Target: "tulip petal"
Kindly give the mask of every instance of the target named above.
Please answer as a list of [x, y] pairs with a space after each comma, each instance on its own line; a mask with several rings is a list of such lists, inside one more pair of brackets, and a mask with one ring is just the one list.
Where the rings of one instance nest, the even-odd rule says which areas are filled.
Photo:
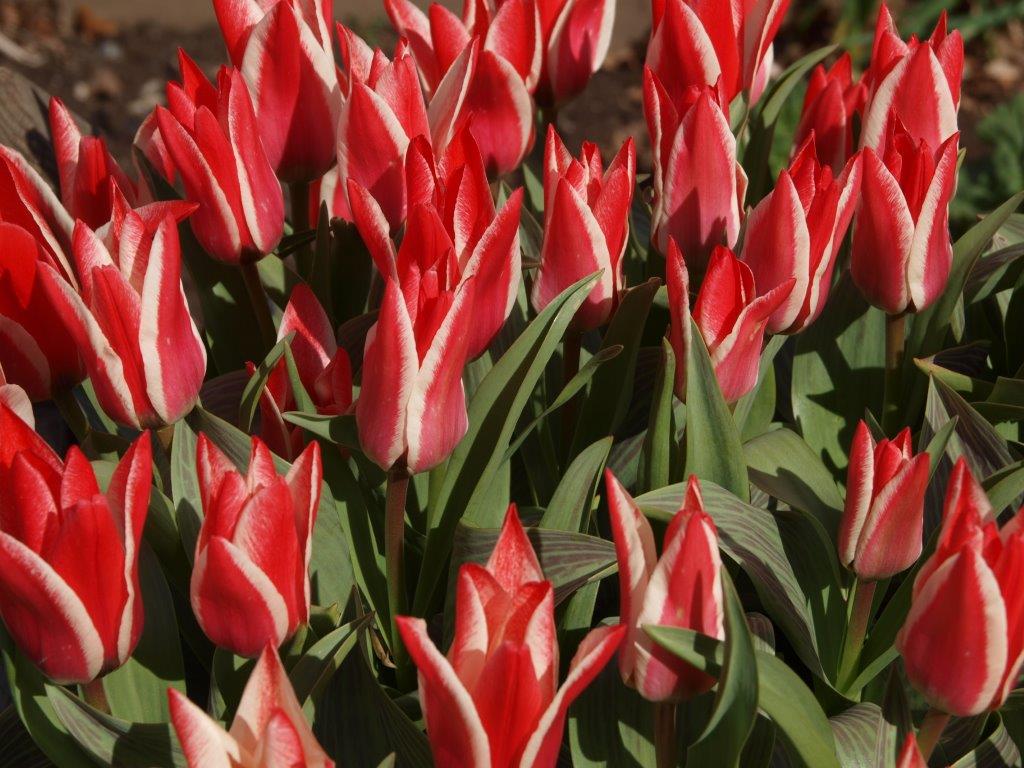
[[544, 42], [541, 36], [540, 17], [537, 5], [533, 0], [506, 0], [498, 8], [497, 12], [488, 28], [484, 44], [485, 48], [501, 57], [511, 65], [519, 75], [528, 90], [532, 91], [536, 86], [540, 75]]
[[428, 106], [428, 119], [431, 131], [431, 142], [436, 151], [440, 152], [452, 141], [458, 130], [460, 118], [476, 70], [480, 48], [480, 40], [473, 38], [449, 68], [435, 90]]
[[396, 267], [397, 255], [394, 243], [390, 236], [390, 225], [376, 199], [357, 181], [350, 179], [347, 186], [351, 217], [378, 270], [382, 276], [397, 280], [397, 271]]
[[435, 89], [444, 74], [438, 70], [431, 39], [430, 23], [426, 15], [409, 0], [384, 0], [384, 7], [398, 34], [407, 39], [416, 59], [416, 63], [429, 89]]
[[683, 101], [682, 94], [687, 88], [714, 85], [722, 74], [722, 70], [718, 54], [703, 24], [689, 3], [678, 0], [669, 0], [665, 5], [665, 12], [660, 22], [654, 29], [647, 51], [646, 64], [669, 91], [670, 99], [677, 104]]
[[291, 333], [295, 334], [290, 346], [300, 378], [308, 390], [323, 371], [337, 352], [337, 344], [334, 330], [327, 315], [312, 289], [304, 283], [299, 283], [292, 291], [282, 317], [277, 336], [281, 340]]
[[875, 442], [866, 423], [862, 419], [858, 424], [851, 444], [847, 475], [845, 505], [837, 544], [840, 560], [844, 565], [849, 566], [854, 562], [873, 497], [874, 479], [874, 454]]
[[686, 374], [687, 368], [685, 364], [692, 339], [692, 327], [689, 303], [689, 277], [684, 258], [674, 239], [670, 238], [666, 260], [666, 273], [669, 298], [670, 323], [668, 335], [676, 360], [675, 371], [674, 391], [679, 400], [685, 400], [687, 379]]
[[615, 18], [616, 4], [613, 0], [571, 0], [564, 4], [549, 37], [547, 57], [547, 70], [553, 100], [558, 103], [582, 91], [592, 74], [600, 68], [610, 47]]
[[526, 583], [544, 581], [543, 572], [532, 545], [520, 521], [517, 510], [513, 503], [507, 511], [499, 537], [487, 563], [487, 569], [506, 592], [513, 593]]
[[948, 225], [948, 206], [955, 189], [958, 154], [958, 133], [950, 137], [940, 149], [935, 171], [916, 221], [914, 234], [907, 260], [907, 280], [914, 309], [920, 311], [928, 307], [945, 289], [952, 264], [952, 246]]
[[231, 768], [240, 763], [242, 758], [236, 742], [211, 718], [200, 708], [194, 704], [181, 692], [173, 688], [168, 688], [170, 718], [190, 768]]

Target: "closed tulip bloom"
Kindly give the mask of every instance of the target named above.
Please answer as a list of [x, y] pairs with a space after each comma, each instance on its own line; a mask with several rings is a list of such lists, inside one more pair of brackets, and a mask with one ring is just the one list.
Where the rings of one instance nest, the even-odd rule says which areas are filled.
[[592, 630], [581, 642], [563, 684], [558, 687], [558, 647], [554, 617], [554, 592], [551, 582], [544, 579], [537, 557], [512, 505], [487, 565], [467, 564], [460, 567], [456, 595], [454, 641], [445, 657], [428, 636], [426, 621], [401, 615], [397, 620], [402, 639], [419, 670], [420, 699], [435, 763], [441, 768], [553, 768], [558, 758], [568, 708], [604, 667], [620, 645], [626, 628], [620, 625]]
[[276, 648], [293, 635], [299, 626], [309, 621], [310, 587], [308, 572], [312, 545], [312, 534], [320, 499], [322, 472], [319, 444], [314, 441], [304, 450], [284, 477], [277, 473], [272, 455], [260, 438], [253, 437], [247, 474], [243, 475], [202, 433], [197, 444], [197, 472], [204, 517], [197, 544], [190, 588], [192, 606], [201, 628], [215, 645], [242, 656], [257, 657], [268, 645]]
[[48, 262], [66, 275], [73, 274], [68, 254], [70, 248], [74, 221], [48, 184], [20, 153], [0, 144], [0, 221], [21, 227], [35, 239]]
[[639, 508], [609, 469], [605, 475], [609, 504], [609, 511], [619, 568], [621, 621], [627, 625], [626, 638], [618, 658], [622, 680], [650, 701], [685, 701], [711, 689], [715, 683], [714, 678], [657, 645], [646, 633], [644, 626], [657, 625], [690, 629], [720, 640], [725, 640], [723, 592], [720, 573], [722, 567], [715, 524], [705, 510], [697, 477], [690, 476], [682, 506], [668, 525], [660, 558], [657, 554], [651, 526]]
[[[791, 277], [763, 295], [758, 295], [751, 269], [726, 248], [720, 246], [713, 253], [691, 316], [703, 336], [723, 397], [731, 404], [746, 394], [756, 385], [764, 334], [770, 317], [781, 306], [793, 289], [796, 280]], [[686, 400], [686, 361], [691, 340], [688, 270], [681, 250], [670, 240], [667, 262], [667, 276], [670, 316], [669, 339], [677, 359], [675, 389], [677, 397]]]
[[736, 140], [731, 131], [720, 89], [709, 86], [691, 90], [683, 101], [673, 100], [662, 81], [649, 67], [644, 74], [644, 107], [654, 154], [654, 209], [652, 215], [652, 240], [660, 252], [667, 254], [669, 239], [674, 239], [687, 255], [691, 268], [702, 272], [713, 249], [718, 245], [735, 246], [741, 227], [747, 177], [737, 160]]
[[769, 318], [767, 328], [770, 333], [797, 333], [812, 324], [822, 312], [830, 289], [836, 258], [853, 216], [860, 190], [861, 164], [859, 155], [851, 159], [838, 178], [833, 177], [831, 167], [819, 164], [815, 151], [815, 138], [812, 134], [794, 158], [789, 168], [780, 173], [775, 189], [758, 204], [748, 217], [741, 257], [751, 270], [759, 291], [765, 292], [792, 278], [795, 282], [786, 300]]
[[155, 122], [167, 155], [183, 182], [186, 198], [200, 206], [191, 218], [192, 229], [203, 248], [214, 258], [230, 264], [254, 262], [273, 250], [282, 236], [284, 221], [284, 204], [282, 191], [260, 137], [258, 123], [245, 81], [237, 70], [224, 67], [220, 70], [215, 88], [187, 55], [179, 51], [182, 83], [169, 83], [167, 88], [168, 108], [156, 107]]
[[838, 546], [841, 562], [863, 580], [872, 581], [890, 577], [904, 571], [916, 562], [921, 555], [925, 496], [930, 470], [929, 454], [923, 452], [915, 455], [912, 450], [910, 429], [906, 428], [893, 440], [883, 439], [876, 444], [866, 423], [860, 420], [853, 439], [847, 476], [846, 503], [840, 526]]
[[602, 325], [611, 315], [622, 289], [622, 259], [628, 238], [629, 217], [636, 177], [635, 147], [631, 138], [626, 141], [607, 170], [603, 168], [599, 149], [595, 144], [585, 141], [579, 160], [572, 157], [552, 126], [548, 132], [545, 154], [544, 181], [544, 232], [540, 264], [531, 295], [533, 306], [540, 311], [572, 284], [601, 269], [601, 277], [577, 313], [572, 324], [579, 330], [588, 330]]
[[923, 564], [914, 581], [911, 608], [895, 643], [903, 657], [907, 678], [933, 707], [963, 718], [1000, 708], [1016, 684], [1024, 657], [1024, 592], [1020, 588], [1024, 564], [1024, 511], [1000, 529], [986, 495], [961, 457], [951, 474], [944, 504], [942, 527], [934, 554]]
[[853, 153], [855, 117], [863, 114], [867, 91], [864, 82], [854, 80], [852, 72], [852, 59], [849, 53], [845, 53], [827, 70], [820, 64], [814, 69], [809, 79], [804, 99], [801, 116], [794, 139], [794, 146], [802, 147], [813, 132], [815, 139], [814, 145], [819, 164], [830, 166], [835, 175], [840, 175]]
[[909, 733], [906, 738], [897, 761], [896, 768], [927, 768], [927, 763], [925, 762], [917, 743], [914, 733]]
[[262, 652], [247, 682], [230, 728], [227, 732], [201, 708], [176, 689], [168, 688], [170, 717], [189, 768], [270, 768], [274, 766], [287, 766], [291, 768], [333, 768], [334, 764], [318, 743], [306, 719], [287, 674], [275, 650], [268, 646]]
[[851, 263], [852, 278], [868, 302], [892, 315], [923, 310], [933, 303], [946, 287], [952, 263], [952, 247], [948, 224], [948, 207], [955, 190], [959, 134], [953, 134], [935, 151], [925, 141], [917, 141], [896, 125], [882, 150], [864, 149], [862, 195], [855, 222]]
[[77, 447], [71, 447], [64, 462], [10, 409], [0, 403], [0, 568], [0, 617], [19, 650], [56, 683], [87, 683], [125, 663], [138, 643], [144, 620], [137, 566], [138, 550], [148, 508], [151, 483], [151, 453], [149, 433], [143, 433], [127, 451], [111, 477], [106, 493], [101, 492], [89, 462]]

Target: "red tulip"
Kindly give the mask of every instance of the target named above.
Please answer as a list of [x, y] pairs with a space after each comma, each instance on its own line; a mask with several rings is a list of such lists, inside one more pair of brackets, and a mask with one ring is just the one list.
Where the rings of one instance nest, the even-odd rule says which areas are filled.
[[924, 759], [918, 746], [914, 733], [909, 733], [905, 740], [897, 762], [896, 768], [927, 768], [927, 764]]
[[318, 178], [334, 164], [336, 153], [336, 129], [341, 97], [334, 61], [330, 28], [333, 17], [332, 0], [213, 0], [220, 27], [234, 64], [248, 83], [262, 141], [271, 165], [284, 182], [309, 181]]
[[277, 766], [293, 768], [333, 768], [334, 764], [318, 743], [306, 719], [287, 674], [273, 647], [265, 647], [247, 682], [230, 728], [227, 732], [201, 708], [176, 689], [168, 688], [168, 695], [171, 720], [190, 768], [269, 768]]
[[206, 351], [188, 308], [181, 282], [181, 256], [177, 226], [194, 208], [183, 202], [157, 203], [134, 210], [116, 192], [112, 224], [97, 234], [80, 221], [75, 225], [73, 253], [79, 286], [70, 285], [54, 268], [44, 264], [40, 268], [41, 283], [70, 338], [80, 350], [100, 404], [113, 421], [132, 427], [155, 427], [173, 423], [193, 408], [206, 371]]
[[852, 218], [860, 190], [861, 164], [859, 155], [852, 158], [838, 178], [834, 178], [830, 167], [820, 165], [815, 155], [815, 137], [813, 133], [794, 158], [789, 168], [781, 172], [775, 189], [759, 203], [748, 217], [741, 258], [750, 267], [759, 290], [764, 292], [791, 278], [796, 281], [786, 300], [769, 318], [768, 330], [773, 333], [797, 333], [812, 324], [823, 310], [830, 289], [835, 261]]
[[[321, 415], [338, 415], [348, 411], [352, 402], [352, 376], [350, 360], [345, 350], [337, 345], [334, 329], [312, 290], [304, 284], [298, 284], [293, 290], [282, 317], [278, 333], [279, 340], [295, 333], [290, 346], [300, 382]], [[288, 460], [297, 456], [303, 445], [302, 429], [286, 422], [281, 414], [297, 409], [285, 360], [281, 358], [270, 373], [260, 399], [260, 435], [273, 452]], [[250, 376], [255, 371], [250, 362]]]
[[90, 463], [76, 446], [70, 449], [64, 463], [31, 428], [0, 402], [0, 568], [0, 617], [18, 648], [49, 677], [59, 683], [86, 683], [125, 663], [138, 643], [144, 621], [137, 567], [138, 548], [146, 518], [151, 486], [151, 451], [148, 431], [138, 438], [117, 465], [105, 494], [100, 491]]
[[545, 155], [544, 180], [544, 233], [540, 265], [533, 287], [532, 302], [538, 312], [570, 285], [598, 270], [603, 270], [601, 278], [577, 313], [573, 323], [581, 331], [601, 326], [610, 316], [622, 287], [622, 260], [628, 238], [629, 217], [636, 177], [635, 147], [631, 138], [626, 141], [607, 170], [603, 169], [599, 149], [595, 144], [585, 141], [579, 160], [571, 156], [553, 126], [549, 126]]
[[711, 689], [716, 680], [657, 645], [644, 630], [644, 626], [661, 625], [691, 629], [721, 640], [725, 638], [723, 593], [720, 573], [722, 567], [715, 524], [704, 508], [699, 482], [695, 476], [690, 477], [682, 506], [668, 526], [660, 559], [657, 555], [651, 526], [639, 508], [609, 469], [605, 475], [613, 537], [619, 566], [621, 619], [629, 629], [618, 661], [624, 682], [650, 701], [678, 701], [690, 699]]
[[944, 290], [952, 264], [952, 248], [948, 225], [948, 206], [955, 189], [959, 134], [954, 133], [935, 151], [924, 141], [916, 141], [896, 124], [884, 148], [879, 151], [864, 149], [862, 193], [854, 230], [851, 270], [853, 280], [869, 302], [890, 314], [921, 311], [930, 305]]
[[[521, 264], [518, 230], [523, 194], [521, 188], [513, 191], [500, 212], [496, 211], [480, 153], [470, 133], [463, 130], [436, 161], [426, 137], [417, 137], [411, 144], [406, 155], [406, 179], [410, 209], [421, 207], [429, 211], [432, 221], [443, 225], [443, 235], [437, 230], [409, 229], [416, 236], [442, 237], [443, 242], [420, 244], [423, 249], [450, 248], [455, 252], [451, 266], [457, 271], [448, 277], [459, 286], [472, 278], [474, 297], [474, 322], [469, 328], [468, 356], [473, 359], [485, 351], [508, 317], [519, 288]], [[384, 276], [389, 274], [394, 264], [402, 275], [419, 268], [414, 260], [398, 258], [398, 250], [389, 236], [387, 222], [380, 207], [367, 190], [351, 181], [349, 193], [355, 224]]]
[[188, 200], [198, 203], [199, 207], [191, 219], [193, 231], [205, 250], [216, 259], [233, 264], [253, 262], [272, 251], [283, 233], [284, 207], [282, 191], [259, 136], [257, 119], [245, 82], [237, 70], [224, 67], [220, 70], [216, 87], [212, 86], [199, 69], [183, 52], [179, 51], [182, 83], [169, 83], [167, 87], [168, 108], [156, 107], [155, 121], [168, 156], [182, 178]]
[[855, 116], [863, 114], [867, 93], [865, 83], [854, 81], [852, 73], [852, 60], [849, 53], [844, 53], [827, 72], [823, 65], [818, 65], [811, 74], [805, 94], [801, 116], [794, 139], [794, 146], [802, 147], [810, 136], [814, 133], [817, 158], [822, 165], [830, 166], [836, 175], [840, 174], [853, 154]]
[[38, 243], [47, 261], [67, 275], [71, 275], [72, 271], [67, 255], [69, 250], [74, 222], [58, 198], [39, 174], [19, 153], [0, 145], [0, 221], [17, 225], [26, 230]]
[[922, 549], [924, 498], [930, 473], [929, 454], [922, 452], [914, 456], [909, 428], [905, 429], [893, 440], [884, 439], [876, 444], [866, 423], [860, 420], [853, 439], [847, 476], [847, 491], [845, 508], [840, 527], [838, 546], [841, 561], [861, 579], [872, 581], [887, 578], [906, 570], [919, 559]]
[[906, 44], [900, 37], [887, 7], [883, 2], [878, 18], [870, 68], [868, 74], [869, 92], [861, 136], [861, 145], [881, 152], [894, 122], [898, 123], [910, 134], [914, 143], [923, 142], [934, 152], [958, 131], [957, 122], [964, 57], [963, 41], [959, 31], [947, 32], [947, 15], [943, 12], [931, 37], [923, 42], [913, 37]]
[[191, 604], [201, 627], [214, 644], [239, 655], [255, 657], [268, 645], [276, 648], [293, 635], [300, 625], [308, 621], [310, 606], [309, 566], [313, 531], [320, 497], [322, 474], [319, 444], [314, 441], [305, 449], [284, 477], [278, 475], [270, 452], [260, 438], [253, 437], [248, 471], [245, 476], [201, 433], [197, 447], [197, 472], [204, 518], [197, 543], [191, 583]]
[[[769, 319], [781, 306], [793, 289], [796, 280], [791, 277], [763, 295], [757, 294], [753, 275], [749, 267], [726, 248], [718, 246], [713, 253], [693, 311], [693, 319], [703, 336], [723, 396], [728, 403], [735, 402], [751, 390], [757, 382], [763, 337]], [[675, 393], [681, 399], [686, 399], [686, 358], [691, 341], [689, 299], [689, 278], [684, 256], [674, 241], [670, 241], [667, 262], [670, 319], [669, 338], [677, 359]]]
[[914, 581], [911, 608], [895, 643], [903, 658], [908, 679], [933, 707], [963, 718], [1001, 707], [1016, 684], [1024, 657], [1024, 592], [1020, 588], [1024, 564], [1024, 511], [1000, 530], [988, 499], [961, 457], [954, 468], [947, 487], [942, 526], [935, 552], [922, 566]]
[[0, 366], [0, 403], [8, 408], [19, 418], [31, 428], [35, 429], [35, 419], [31, 401], [25, 389], [17, 384], [8, 382], [2, 366]]
[[445, 658], [428, 636], [426, 621], [400, 615], [396, 621], [403, 640], [419, 670], [420, 697], [435, 763], [440, 766], [472, 768], [553, 768], [557, 761], [568, 707], [610, 660], [623, 639], [625, 626], [602, 627], [592, 631], [582, 640], [562, 687], [558, 686], [558, 648], [554, 618], [554, 594], [551, 582], [544, 580], [535, 552], [520, 523], [514, 505], [509, 510], [500, 536], [486, 567], [468, 563], [460, 568], [456, 596], [455, 638]]
[[662, 253], [667, 253], [669, 240], [674, 239], [687, 255], [692, 268], [702, 271], [713, 248], [718, 245], [734, 246], [739, 236], [747, 179], [736, 155], [736, 140], [731, 131], [719, 90], [710, 86], [692, 90], [685, 101], [673, 101], [657, 74], [647, 67], [644, 74], [644, 105], [654, 156], [655, 199], [651, 225], [653, 242]]

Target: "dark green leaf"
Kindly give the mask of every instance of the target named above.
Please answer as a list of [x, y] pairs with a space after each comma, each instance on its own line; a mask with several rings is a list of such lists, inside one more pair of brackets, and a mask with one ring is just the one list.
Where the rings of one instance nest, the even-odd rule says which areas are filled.
[[641, 456], [639, 487], [644, 490], [653, 490], [669, 484], [673, 455], [678, 454], [673, 417], [673, 409], [676, 363], [675, 356], [671, 345], [667, 339], [663, 339], [661, 349], [661, 363], [658, 370], [651, 401], [651, 410]]
[[609, 437], [598, 441], [580, 453], [565, 472], [539, 524], [540, 528], [557, 529], [567, 531], [583, 531], [587, 530], [594, 497], [600, 484], [602, 474], [613, 440]]
[[569, 709], [568, 736], [573, 768], [648, 768], [656, 764], [652, 727], [653, 719], [652, 704], [623, 684], [617, 663], [613, 660], [584, 691]]

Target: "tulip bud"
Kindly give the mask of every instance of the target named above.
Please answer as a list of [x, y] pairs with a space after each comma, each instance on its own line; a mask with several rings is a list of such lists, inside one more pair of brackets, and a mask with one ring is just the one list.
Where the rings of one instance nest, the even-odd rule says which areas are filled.
[[852, 73], [852, 59], [849, 53], [844, 53], [827, 72], [823, 65], [818, 65], [811, 74], [806, 91], [800, 120], [794, 138], [794, 147], [802, 147], [812, 134], [818, 162], [831, 168], [834, 174], [840, 175], [853, 154], [854, 124], [855, 115], [862, 115], [867, 94], [865, 83], [854, 81]]
[[598, 270], [602, 270], [601, 277], [577, 312], [573, 322], [575, 328], [582, 331], [598, 327], [607, 321], [617, 303], [622, 286], [622, 260], [628, 238], [629, 217], [636, 177], [635, 147], [631, 138], [626, 141], [607, 170], [603, 170], [599, 149], [595, 144], [585, 142], [579, 159], [572, 158], [552, 125], [548, 132], [545, 154], [544, 183], [544, 233], [539, 269], [533, 286], [532, 303], [539, 312], [568, 287]]
[[86, 683], [126, 663], [142, 634], [143, 616], [137, 565], [138, 550], [149, 504], [151, 481], [151, 451], [149, 433], [143, 433], [128, 450], [114, 471], [105, 495], [100, 490], [90, 463], [76, 446], [70, 449], [64, 462], [10, 409], [0, 402], [0, 570], [0, 617], [19, 650], [56, 683]]
[[541, 18], [541, 27], [546, 55], [536, 98], [544, 105], [558, 104], [566, 101], [583, 91], [592, 75], [600, 69], [610, 47], [615, 18], [616, 2], [608, 0], [538, 0]]
[[621, 618], [628, 628], [619, 661], [623, 681], [650, 701], [684, 701], [710, 690], [715, 682], [714, 678], [660, 647], [643, 631], [646, 625], [661, 625], [691, 629], [720, 640], [725, 638], [723, 593], [720, 574], [721, 566], [715, 523], [705, 511], [697, 477], [690, 477], [682, 506], [668, 526], [660, 559], [657, 555], [651, 526], [634, 501], [610, 471], [606, 470], [605, 475], [613, 537], [619, 566]]
[[67, 276], [73, 273], [67, 256], [70, 246], [74, 221], [53, 192], [36, 170], [18, 153], [0, 144], [0, 207], [3, 222], [16, 225], [24, 229], [36, 240], [46, 261]]
[[[719, 246], [713, 253], [696, 301], [692, 316], [703, 337], [725, 402], [735, 402], [751, 390], [757, 382], [762, 344], [769, 317], [779, 308], [793, 289], [796, 280], [791, 277], [763, 295], [757, 295], [752, 271], [728, 249]], [[667, 275], [670, 317], [669, 339], [677, 360], [675, 390], [677, 397], [684, 401], [686, 394], [686, 359], [691, 341], [688, 270], [682, 253], [674, 241], [670, 241], [667, 260]]]
[[909, 733], [905, 740], [897, 762], [896, 768], [927, 768], [927, 764], [924, 759], [918, 746], [917, 740], [913, 733]]
[[554, 594], [551, 582], [544, 579], [535, 552], [520, 523], [514, 504], [510, 507], [497, 544], [486, 565], [464, 564], [459, 571], [456, 596], [454, 640], [446, 658], [433, 643], [424, 620], [402, 616], [396, 620], [402, 639], [419, 670], [419, 691], [432, 750], [438, 765], [551, 768], [557, 763], [568, 707], [606, 665], [623, 640], [624, 626], [593, 629], [581, 642], [562, 687], [558, 686], [559, 657], [554, 618]]
[[333, 768], [334, 764], [317, 742], [275, 649], [269, 646], [264, 648], [247, 682], [230, 728], [227, 732], [201, 708], [176, 689], [168, 688], [168, 696], [171, 720], [180, 742], [189, 768], [210, 768], [214, 766], [231, 766], [235, 768], [262, 768], [272, 766], [287, 766], [307, 768]]
[[197, 471], [204, 517], [197, 543], [190, 588], [191, 604], [201, 627], [214, 644], [242, 656], [256, 657], [266, 646], [278, 647], [295, 633], [300, 624], [308, 622], [310, 606], [309, 566], [313, 531], [320, 497], [322, 473], [319, 443], [313, 442], [305, 449], [284, 477], [278, 475], [270, 452], [260, 438], [253, 437], [248, 471], [245, 476], [201, 433], [197, 447]]
[[219, 71], [216, 89], [183, 51], [179, 51], [182, 82], [167, 85], [168, 108], [156, 107], [155, 119], [165, 151], [182, 179], [187, 199], [200, 205], [191, 219], [192, 229], [203, 248], [214, 258], [232, 264], [254, 262], [273, 250], [282, 236], [284, 221], [284, 204], [282, 191], [259, 136], [257, 120], [246, 84], [237, 70], [224, 67]]
[[944, 506], [942, 527], [934, 554], [923, 564], [914, 581], [911, 607], [896, 641], [909, 681], [933, 707], [961, 718], [1000, 708], [1016, 683], [1024, 657], [1024, 592], [1020, 588], [1020, 575], [1024, 566], [1024, 509], [1000, 530], [989, 500], [961, 457], [950, 476]]
[[750, 267], [759, 291], [765, 292], [792, 278], [795, 282], [785, 301], [769, 318], [767, 327], [770, 333], [797, 333], [812, 324], [823, 310], [829, 293], [836, 258], [853, 215], [860, 189], [861, 165], [859, 155], [851, 160], [838, 178], [834, 178], [830, 167], [820, 165], [815, 155], [815, 137], [812, 133], [795, 157], [789, 168], [781, 172], [775, 189], [758, 204], [748, 217], [741, 258]]
[[929, 454], [913, 454], [909, 427], [905, 429], [893, 440], [884, 439], [876, 444], [866, 423], [860, 420], [853, 439], [848, 470], [846, 502], [839, 533], [838, 547], [841, 561], [863, 580], [872, 581], [887, 578], [905, 570], [915, 563], [922, 553], [923, 507], [930, 469]]
[[923, 141], [916, 141], [897, 124], [879, 153], [869, 148], [863, 151], [862, 193], [854, 230], [851, 270], [852, 278], [868, 302], [892, 315], [920, 311], [928, 307], [945, 289], [952, 263], [952, 247], [948, 225], [948, 206], [955, 190], [959, 134], [954, 133], [936, 151]]

